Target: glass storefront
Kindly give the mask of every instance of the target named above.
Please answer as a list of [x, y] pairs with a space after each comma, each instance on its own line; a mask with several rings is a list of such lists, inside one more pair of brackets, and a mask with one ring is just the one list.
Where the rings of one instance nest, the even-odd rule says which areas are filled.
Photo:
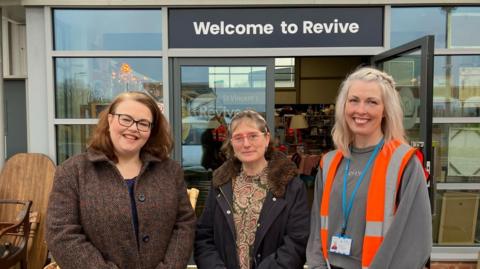
[[[434, 219], [434, 242], [440, 246], [479, 246], [480, 234], [478, 219], [478, 204], [480, 200], [480, 187], [470, 183], [480, 183], [480, 119], [480, 53], [470, 53], [480, 49], [480, 35], [476, 34], [480, 19], [480, 7], [390, 7], [390, 43], [384, 47], [395, 47], [428, 34], [435, 34], [435, 48], [443, 51], [435, 56], [432, 136], [434, 169], [432, 173], [438, 185]], [[164, 76], [175, 71], [163, 69], [174, 59], [193, 56], [176, 49], [162, 56], [162, 44], [168, 44], [168, 37], [162, 34], [162, 9], [52, 9], [52, 42], [53, 84], [54, 110], [55, 153], [58, 163], [84, 150], [87, 141], [95, 126], [93, 120], [119, 92], [133, 90], [145, 91], [160, 103], [164, 104]], [[225, 138], [226, 126], [235, 112], [247, 108], [252, 108], [264, 114], [268, 113], [266, 90], [268, 77], [266, 67], [254, 65], [238, 65], [226, 61], [220, 65], [182, 65], [180, 69], [179, 100], [172, 98], [170, 111], [181, 110], [181, 119], [169, 119], [176, 124], [181, 125], [177, 141], [181, 154], [179, 159], [184, 169], [187, 183], [200, 189], [199, 211], [203, 207], [202, 199], [207, 195], [213, 170], [223, 162], [219, 149]], [[419, 138], [419, 111], [420, 107], [418, 55], [411, 53], [386, 63], [384, 68], [395, 78], [405, 109], [404, 123], [410, 139]], [[302, 103], [301, 94], [319, 88], [323, 90], [342, 80], [344, 76], [335, 75], [322, 80], [318, 78], [296, 79], [297, 72], [317, 72], [308, 70], [311, 66], [297, 67], [291, 55], [276, 55], [277, 60], [275, 72], [276, 84], [285, 98], [296, 98], [291, 103], [307, 105], [311, 103]], [[468, 55], [459, 54], [455, 49], [469, 49]], [[170, 79], [169, 89], [173, 89], [174, 82]], [[308, 56], [308, 49], [302, 55]]]
[[480, 36], [477, 34], [472, 34], [478, 32], [478, 25], [480, 25], [480, 7], [452, 7], [450, 12], [448, 15], [448, 48], [480, 48]]
[[391, 41], [390, 46], [394, 47], [426, 35], [435, 35], [435, 48], [480, 48], [480, 37], [475, 34], [480, 23], [480, 7], [461, 7], [449, 6], [447, 7], [416, 7], [392, 8], [391, 19]]
[[[162, 36], [161, 9], [53, 9], [53, 51], [62, 51], [64, 56], [53, 58], [54, 74], [55, 119], [63, 121], [55, 125], [56, 147], [56, 154], [58, 163], [84, 150], [94, 126], [84, 120], [97, 119], [100, 112], [108, 106], [115, 96], [124, 91], [143, 91], [156, 99], [163, 110], [163, 66], [161, 57], [131, 56], [130, 52], [126, 57], [118, 56], [117, 51], [139, 52], [152, 51], [157, 54], [162, 48]], [[78, 56], [90, 53], [90, 51], [101, 51], [93, 57]], [[115, 57], [109, 56], [115, 53]]]
[[126, 91], [144, 91], [161, 103], [163, 94], [162, 81], [162, 62], [161, 58], [56, 58], [54, 63], [55, 65], [55, 97], [56, 118], [97, 118], [102, 109], [106, 107], [119, 93]]
[[438, 187], [434, 218], [434, 242], [440, 246], [461, 245], [479, 245], [480, 233], [477, 233], [479, 225], [478, 218], [478, 206], [480, 195], [480, 190], [475, 188], [471, 190], [470, 183], [480, 183], [480, 123], [470, 121], [480, 116], [480, 55], [470, 55], [454, 56], [435, 56], [435, 72], [433, 106], [434, 124], [432, 130], [432, 139], [434, 147], [434, 169], [433, 173]]
[[[436, 182], [436, 188], [433, 219], [433, 233], [434, 243], [438, 246], [478, 246], [480, 242], [478, 215], [480, 192], [479, 187], [474, 184], [480, 182], [480, 124], [480, 55], [460, 55], [451, 53], [453, 55], [436, 55], [434, 61], [433, 102], [433, 123], [432, 131], [433, 159], [433, 169], [432, 174]], [[466, 49], [479, 48], [479, 40], [473, 28], [478, 26], [478, 20], [480, 13], [480, 7], [424, 7], [392, 8], [391, 27], [391, 46], [399, 45], [411, 38], [429, 34], [435, 34], [435, 47], [441, 49]]]
[[56, 146], [58, 163], [71, 157], [85, 150], [85, 147], [96, 126], [94, 125], [80, 125], [67, 124], [63, 125], [57, 125], [56, 128], [57, 145]]
[[437, 192], [436, 201], [436, 209], [433, 218], [433, 242], [438, 246], [477, 246], [480, 239], [479, 232], [478, 212], [480, 195], [477, 191], [455, 190], [450, 190], [446, 191], [442, 190]]
[[407, 8], [392, 8], [391, 13], [391, 38], [390, 47], [395, 47], [411, 41], [426, 35], [435, 35], [435, 48], [446, 48], [446, 28], [447, 12], [445, 8], [437, 7], [409, 7]]
[[435, 148], [435, 166], [434, 175], [437, 183], [480, 183], [480, 123], [454, 123], [442, 124], [438, 123], [433, 125], [432, 132], [432, 137]]
[[54, 49], [62, 51], [75, 51], [98, 50], [106, 51], [111, 50], [162, 50], [162, 34], [161, 11], [153, 9], [135, 9], [131, 10], [123, 9], [55, 9], [53, 15], [54, 39]]
[[422, 105], [420, 95], [420, 87], [421, 79], [420, 81], [421, 60], [420, 55], [417, 51], [409, 53], [403, 54], [396, 58], [383, 63], [383, 69], [394, 78], [396, 85], [396, 89], [399, 93], [402, 103], [404, 114], [403, 124], [409, 141], [421, 141], [420, 126], [420, 106]]
[[435, 63], [434, 88], [433, 111], [433, 117], [480, 117], [480, 55], [464, 55], [460, 56], [435, 56]]
[[266, 90], [267, 68], [263, 66], [187, 66], [180, 67], [180, 76], [182, 120], [181, 136], [182, 140], [182, 163], [185, 173], [185, 178], [189, 186], [199, 188], [200, 194], [196, 209], [199, 214], [203, 209], [205, 199], [211, 184], [212, 171], [219, 167], [225, 160], [221, 150], [222, 145], [227, 137], [227, 127], [235, 113], [248, 108], [256, 110], [265, 116], [266, 110]]
[[295, 58], [276, 58], [275, 61], [275, 88], [294, 88], [295, 86]]

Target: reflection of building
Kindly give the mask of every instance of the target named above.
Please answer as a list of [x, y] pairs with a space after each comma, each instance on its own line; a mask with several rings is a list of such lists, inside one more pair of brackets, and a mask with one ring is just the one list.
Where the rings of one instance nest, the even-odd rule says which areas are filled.
[[145, 83], [153, 84], [152, 79], [132, 68], [132, 66], [126, 62], [117, 62], [111, 61], [112, 66], [110, 67], [112, 71], [112, 80], [113, 88], [118, 89], [124, 91], [140, 91], [145, 90], [144, 85], [150, 85]]

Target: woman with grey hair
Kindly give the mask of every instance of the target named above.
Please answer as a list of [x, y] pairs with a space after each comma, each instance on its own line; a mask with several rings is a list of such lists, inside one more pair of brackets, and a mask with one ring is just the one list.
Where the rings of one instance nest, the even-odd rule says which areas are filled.
[[197, 224], [194, 251], [195, 260], [199, 269], [217, 268], [238, 269], [255, 269], [278, 268], [301, 269], [305, 262], [305, 251], [309, 230], [309, 214], [305, 184], [298, 178], [296, 166], [284, 154], [273, 149], [270, 132], [264, 118], [258, 112], [246, 110], [236, 114], [232, 119], [228, 129], [228, 138], [223, 147], [228, 160], [214, 172], [211, 189], [207, 199], [204, 211]]
[[422, 165], [415, 156], [415, 150], [406, 143], [403, 125], [403, 114], [400, 100], [393, 78], [384, 72], [372, 68], [364, 67], [349, 75], [342, 84], [336, 103], [336, 120], [332, 133], [334, 142], [337, 149], [328, 153], [322, 158], [321, 165], [316, 180], [314, 202], [312, 207], [310, 236], [307, 247], [307, 263], [310, 268], [336, 268], [355, 269], [359, 268], [380, 269], [422, 268], [430, 255], [432, 240], [431, 213], [425, 177]]

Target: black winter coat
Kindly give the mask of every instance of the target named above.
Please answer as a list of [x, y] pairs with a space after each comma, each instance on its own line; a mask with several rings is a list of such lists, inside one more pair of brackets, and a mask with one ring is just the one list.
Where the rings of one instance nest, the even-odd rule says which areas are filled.
[[[305, 251], [309, 233], [310, 217], [305, 186], [296, 174], [297, 168], [283, 153], [275, 152], [268, 163], [268, 177], [269, 189], [262, 208], [255, 237], [254, 248], [252, 255], [252, 269], [281, 268], [290, 269], [303, 268], [305, 261]], [[238, 255], [236, 250], [235, 233], [232, 205], [232, 180], [240, 171], [240, 162], [229, 160], [214, 172], [212, 187], [207, 199], [205, 208], [197, 224], [194, 248], [194, 258], [199, 269], [221, 268], [238, 269]]]

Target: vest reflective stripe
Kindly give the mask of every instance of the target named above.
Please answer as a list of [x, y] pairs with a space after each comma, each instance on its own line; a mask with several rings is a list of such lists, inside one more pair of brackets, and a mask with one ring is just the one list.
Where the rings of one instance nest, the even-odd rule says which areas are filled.
[[328, 263], [328, 250], [327, 246], [328, 238], [328, 213], [329, 205], [331, 190], [336, 171], [342, 159], [342, 155], [340, 151], [335, 150], [330, 152], [325, 155], [321, 162], [322, 168], [322, 183], [323, 187], [322, 202], [320, 210], [321, 221], [321, 225], [320, 234], [321, 238], [322, 252], [324, 258]]
[[[372, 170], [372, 174], [368, 191], [366, 209], [366, 223], [362, 254], [362, 268], [368, 268], [383, 240], [383, 238], [389, 229], [395, 213], [396, 207], [396, 195], [401, 182], [401, 177], [408, 162], [416, 149], [395, 140], [384, 145], [375, 160]], [[343, 156], [340, 151], [334, 151], [327, 154], [322, 161], [322, 171], [323, 189], [322, 202], [320, 210], [321, 220], [321, 234], [322, 252], [325, 259], [328, 260], [328, 212], [331, 190], [336, 173]]]
[[367, 223], [366, 221], [365, 236], [382, 236], [383, 224], [382, 222], [371, 221], [368, 221]]
[[368, 268], [371, 262], [367, 264], [364, 264], [364, 256], [367, 255], [373, 257], [381, 244], [383, 240], [382, 234], [383, 226], [383, 222], [367, 221], [366, 224], [364, 238], [364, 243], [362, 253], [362, 268]]
[[[336, 150], [328, 152], [321, 160], [322, 176], [323, 190], [325, 187], [326, 180], [327, 178], [327, 174], [330, 169], [329, 170], [332, 161], [336, 155], [338, 151]], [[326, 169], [323, 168], [325, 167]]]
[[400, 144], [391, 157], [391, 161], [387, 170], [387, 183], [385, 191], [386, 194], [385, 199], [384, 223], [383, 236], [384, 236], [390, 227], [394, 217], [396, 210], [396, 201], [397, 193], [401, 179], [404, 169], [410, 158], [414, 153], [415, 149], [405, 144]]
[[373, 222], [377, 222], [381, 223], [380, 232], [376, 235], [369, 235], [365, 234], [362, 251], [362, 266], [368, 267], [373, 259], [373, 258], [383, 239], [382, 233], [385, 210], [384, 204], [386, 192], [385, 191], [387, 183], [386, 176], [389, 163], [391, 163], [392, 150], [397, 144], [395, 141], [385, 144], [377, 156], [372, 169], [372, 173], [368, 190], [366, 208], [366, 224]]
[[328, 228], [328, 216], [321, 216], [321, 229], [325, 229]]
[[404, 169], [406, 164], [412, 155], [408, 152], [413, 148], [398, 141], [392, 141], [385, 144], [375, 162], [373, 169], [367, 197], [366, 216], [366, 222], [370, 230], [366, 232], [363, 245], [362, 256], [362, 266], [367, 267], [370, 265], [376, 253], [382, 242], [384, 237], [391, 225], [395, 212], [395, 203], [398, 184]]
[[[412, 157], [413, 155], [417, 156], [415, 154], [418, 149], [414, 148], [410, 148], [406, 153], [402, 160], [399, 171], [398, 172], [398, 177], [396, 187], [395, 197], [397, 197], [397, 193], [400, 187], [401, 182], [401, 178], [403, 174], [403, 172], [408, 162]], [[396, 205], [394, 208], [394, 212], [396, 212]], [[427, 178], [425, 175], [425, 180], [427, 180]]]

